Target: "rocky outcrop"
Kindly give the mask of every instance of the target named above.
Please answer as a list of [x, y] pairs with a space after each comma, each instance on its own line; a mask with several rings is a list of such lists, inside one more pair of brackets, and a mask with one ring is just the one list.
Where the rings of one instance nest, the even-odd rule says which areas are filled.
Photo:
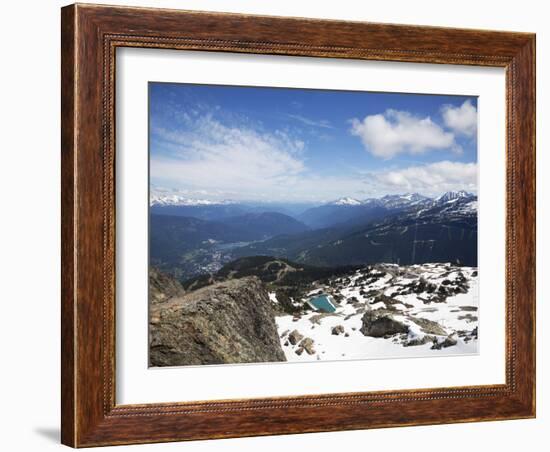
[[[393, 341], [400, 343], [404, 346], [418, 346], [432, 343], [432, 349], [439, 349], [457, 345], [457, 339], [456, 335], [448, 335], [447, 331], [438, 323], [427, 319], [408, 315], [401, 313], [395, 317], [393, 311], [385, 309], [378, 309], [365, 312], [362, 318], [362, 326], [360, 330], [365, 336], [381, 338], [388, 338], [392, 336], [398, 337]], [[421, 327], [419, 331], [416, 327]]]
[[184, 296], [185, 291], [181, 284], [175, 279], [153, 267], [150, 267], [149, 272], [149, 288], [150, 302], [154, 304], [169, 300], [169, 299]]
[[300, 341], [302, 340], [304, 336], [301, 334], [300, 334], [298, 330], [293, 330], [288, 336], [288, 337], [290, 344], [295, 345]]
[[380, 337], [390, 336], [395, 334], [406, 333], [409, 331], [409, 327], [405, 324], [395, 319], [389, 311], [382, 310], [366, 311], [362, 318], [362, 326], [360, 330], [365, 336]]
[[411, 321], [420, 326], [422, 332], [428, 334], [432, 335], [445, 336], [447, 335], [447, 331], [437, 322], [422, 318], [418, 317], [408, 316], [407, 318]]
[[457, 345], [457, 334], [452, 334], [454, 335], [450, 335], [447, 337], [442, 341], [434, 342], [434, 345], [430, 348], [439, 350], [440, 349], [450, 347], [456, 345]]
[[285, 356], [280, 345], [273, 308], [265, 288], [261, 281], [255, 276], [218, 283], [161, 303], [153, 303], [150, 307], [150, 366], [169, 366], [286, 361]]

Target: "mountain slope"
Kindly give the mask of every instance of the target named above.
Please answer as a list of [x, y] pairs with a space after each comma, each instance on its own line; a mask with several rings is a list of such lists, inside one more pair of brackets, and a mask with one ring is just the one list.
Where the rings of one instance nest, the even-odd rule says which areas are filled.
[[280, 233], [293, 233], [307, 231], [307, 226], [284, 214], [269, 212], [259, 214], [251, 213], [218, 221], [209, 221], [196, 218], [164, 215], [150, 215], [150, 256], [151, 264], [181, 279], [188, 279], [198, 274], [215, 272], [225, 263], [232, 259], [228, 254], [232, 247], [247, 245], [258, 240], [262, 240]]
[[209, 221], [188, 217], [180, 217], [164, 215], [150, 215], [150, 255], [153, 261], [157, 259], [169, 262], [178, 261], [181, 257], [185, 253], [203, 245], [206, 246], [215, 242], [235, 242], [244, 241], [248, 238], [248, 233], [218, 222]]
[[339, 224], [349, 223], [366, 222], [382, 218], [389, 213], [388, 209], [376, 203], [361, 204], [347, 203], [339, 203], [337, 204], [328, 204], [312, 208], [307, 210], [298, 216], [298, 219], [310, 227], [318, 229], [323, 228], [332, 227]]
[[154, 204], [150, 206], [150, 215], [163, 215], [185, 217], [191, 217], [203, 220], [216, 221], [234, 216], [243, 215], [249, 210], [244, 206], [237, 204], [201, 204], [199, 203], [194, 205], [166, 204]]
[[355, 230], [347, 226], [345, 227], [337, 227], [311, 230], [301, 233], [289, 235], [280, 235], [264, 241], [252, 243], [235, 249], [231, 252], [234, 258], [250, 256], [276, 256], [283, 257], [296, 256], [303, 250], [318, 246], [323, 243], [338, 239], [344, 232], [348, 233]]
[[306, 264], [293, 262], [283, 258], [279, 258], [268, 256], [252, 256], [241, 258], [233, 261], [223, 266], [219, 271], [212, 275], [205, 275], [184, 282], [183, 285], [187, 290], [195, 290], [210, 284], [231, 279], [237, 279], [252, 276], [259, 278], [262, 282], [279, 286], [299, 286], [310, 283], [313, 281], [348, 273], [356, 269], [358, 267], [350, 266], [345, 266], [333, 268], [311, 266]]
[[293, 234], [303, 232], [309, 229], [306, 225], [295, 219], [285, 214], [274, 212], [262, 212], [258, 213], [249, 213], [238, 216], [226, 218], [220, 221], [232, 228], [237, 229], [248, 235], [248, 240], [257, 240], [284, 234]]
[[451, 262], [464, 265], [477, 266], [477, 210], [470, 205], [476, 201], [473, 196], [461, 196], [441, 199], [419, 209], [409, 209], [396, 216], [388, 218], [381, 222], [335, 240], [304, 251], [298, 256], [300, 261], [308, 262], [315, 265], [334, 265], [388, 262], [394, 262], [403, 265], [431, 262]]
[[346, 224], [350, 225], [363, 224], [376, 220], [380, 220], [384, 217], [412, 207], [417, 207], [434, 201], [432, 199], [415, 193], [400, 195], [387, 195], [381, 198], [371, 198], [363, 200], [359, 200], [352, 198], [342, 198], [326, 204], [308, 209], [297, 217], [304, 223], [313, 228], [323, 228], [336, 226]]
[[400, 209], [407, 208], [423, 203], [432, 201], [431, 198], [421, 195], [417, 193], [408, 193], [401, 195], [387, 195], [383, 197], [379, 200], [382, 205], [389, 209]]
[[348, 225], [315, 231], [310, 233], [286, 237], [282, 236], [234, 250], [234, 256], [259, 255], [268, 255], [285, 257], [294, 261], [320, 266], [356, 265], [383, 262], [399, 263], [403, 265], [428, 262], [452, 262], [464, 265], [477, 265], [477, 198], [472, 195], [455, 197], [450, 196], [435, 200], [422, 200], [394, 214], [390, 214], [380, 221], [372, 222], [361, 227]]

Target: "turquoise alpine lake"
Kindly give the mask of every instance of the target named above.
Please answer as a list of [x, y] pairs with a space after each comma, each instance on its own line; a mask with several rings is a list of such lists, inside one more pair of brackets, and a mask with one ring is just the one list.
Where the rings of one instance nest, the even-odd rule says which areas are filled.
[[335, 312], [336, 308], [330, 300], [328, 295], [323, 294], [312, 298], [309, 300], [309, 304], [317, 310], [329, 313]]

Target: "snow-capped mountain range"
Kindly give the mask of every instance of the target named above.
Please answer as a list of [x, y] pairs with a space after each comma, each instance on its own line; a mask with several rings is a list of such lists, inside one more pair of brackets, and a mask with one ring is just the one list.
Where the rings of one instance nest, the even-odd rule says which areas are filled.
[[[362, 200], [350, 197], [344, 197], [327, 203], [324, 205], [343, 206], [379, 206], [391, 209], [396, 208], [401, 208], [423, 203], [443, 203], [463, 198], [475, 198], [476, 196], [463, 190], [458, 191], [449, 191], [436, 198], [432, 198], [416, 193], [408, 193], [404, 194], [388, 195], [378, 198], [369, 198]], [[150, 206], [208, 206], [238, 204], [238, 201], [228, 200], [216, 201], [204, 199], [194, 199], [175, 194], [150, 194]]]
[[466, 198], [470, 198], [474, 197], [474, 195], [463, 190], [459, 190], [461, 191], [451, 191], [447, 192], [440, 196], [435, 199], [438, 202], [446, 202], [453, 201], [457, 199]]
[[353, 206], [356, 206], [361, 205], [365, 202], [349, 197], [345, 197], [328, 203], [331, 205]]
[[214, 201], [202, 199], [193, 199], [174, 194], [168, 195], [150, 194], [150, 204], [153, 208], [153, 206], [205, 206], [222, 205], [235, 204], [235, 202], [228, 200], [218, 201]]
[[466, 199], [468, 198], [475, 199], [477, 195], [461, 190], [459, 191], [449, 191], [435, 198], [431, 198], [417, 193], [411, 193], [391, 195], [386, 195], [380, 198], [369, 198], [362, 200], [349, 197], [344, 197], [328, 203], [326, 205], [343, 206], [358, 206], [375, 205], [391, 209], [396, 208], [400, 208], [422, 204], [441, 204], [460, 199]]

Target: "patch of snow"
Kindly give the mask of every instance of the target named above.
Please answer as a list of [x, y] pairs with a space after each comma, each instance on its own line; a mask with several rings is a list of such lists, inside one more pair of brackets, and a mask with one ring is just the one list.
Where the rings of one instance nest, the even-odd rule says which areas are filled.
[[456, 199], [463, 198], [473, 197], [474, 195], [463, 190], [459, 190], [461, 191], [450, 191], [443, 194], [435, 199], [436, 202], [443, 202], [443, 203], [456, 200]]
[[344, 197], [330, 203], [332, 205], [342, 205], [353, 206], [357, 206], [363, 204], [359, 200], [349, 197]]
[[[299, 315], [283, 315], [275, 317], [282, 347], [288, 361], [303, 361], [385, 358], [474, 354], [478, 352], [477, 330], [479, 310], [477, 269], [470, 267], [457, 267], [450, 264], [433, 263], [405, 266], [394, 264], [385, 264], [358, 270], [345, 276], [340, 276], [324, 286], [317, 281], [314, 289], [308, 292], [307, 296], [323, 292], [329, 294], [340, 303], [334, 302], [336, 309], [333, 313], [306, 312]], [[395, 320], [407, 325], [409, 333], [378, 338], [366, 336], [360, 331], [363, 325], [362, 319], [366, 311], [379, 309], [389, 313]], [[448, 295], [443, 301], [429, 301], [434, 292], [415, 293], [410, 287], [421, 280], [437, 287], [467, 288], [466, 292]], [[313, 341], [314, 354], [310, 355], [298, 344], [292, 345], [288, 339], [288, 333], [295, 330]], [[425, 333], [421, 326], [412, 320], [416, 318], [436, 322], [446, 332], [445, 336]], [[456, 340], [456, 345], [442, 346], [448, 336]], [[344, 333], [333, 334], [332, 329], [342, 325]], [[270, 292], [270, 300], [277, 299]], [[441, 346], [435, 348], [433, 341]], [[416, 345], [423, 342], [427, 344]]]

